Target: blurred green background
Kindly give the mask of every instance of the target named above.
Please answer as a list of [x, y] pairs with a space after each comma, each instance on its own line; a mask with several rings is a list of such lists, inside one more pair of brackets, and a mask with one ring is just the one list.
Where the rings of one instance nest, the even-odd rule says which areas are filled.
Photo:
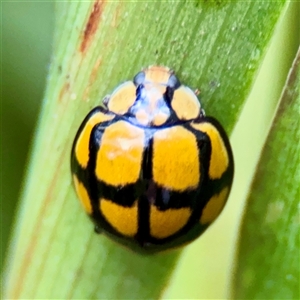
[[54, 2], [6, 2], [2, 3], [2, 60], [1, 127], [1, 182], [2, 186], [1, 193], [1, 271], [3, 266], [4, 258], [14, 214], [18, 200], [23, 178], [25, 174], [28, 156], [43, 96], [52, 48], [52, 43], [54, 24]]

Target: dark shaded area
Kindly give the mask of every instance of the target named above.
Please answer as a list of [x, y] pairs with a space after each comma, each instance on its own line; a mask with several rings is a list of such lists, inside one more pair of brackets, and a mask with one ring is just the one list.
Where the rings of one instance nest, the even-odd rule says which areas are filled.
[[42, 100], [51, 53], [54, 23], [54, 2], [4, 2], [2, 6], [2, 63], [1, 126], [1, 186], [1, 257], [0, 268], [2, 269], [9, 236], [11, 229], [16, 206], [19, 196], [27, 158]]

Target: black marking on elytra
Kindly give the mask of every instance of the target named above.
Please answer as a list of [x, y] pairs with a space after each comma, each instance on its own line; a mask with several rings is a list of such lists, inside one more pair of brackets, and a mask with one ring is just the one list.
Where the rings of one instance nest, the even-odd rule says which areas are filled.
[[140, 179], [143, 184], [144, 189], [138, 199], [138, 232], [136, 236], [136, 239], [141, 246], [144, 247], [146, 242], [149, 240], [150, 230], [150, 222], [149, 218], [150, 214], [150, 205], [155, 201], [156, 195], [156, 186], [152, 179], [153, 175], [153, 170], [152, 172], [153, 164], [153, 134], [151, 130], [146, 130], [145, 133], [146, 136], [142, 161], [142, 166], [141, 170]]
[[156, 190], [156, 194], [155, 205], [156, 206], [162, 211], [170, 209], [177, 209], [187, 207], [193, 207], [195, 203], [197, 200], [197, 187], [184, 191], [173, 191], [166, 188], [161, 187], [157, 186]]
[[97, 180], [95, 172], [96, 168], [96, 166], [97, 154], [100, 148], [101, 144], [102, 137], [105, 131], [106, 127], [102, 124], [98, 124], [92, 129], [90, 137], [89, 146], [89, 153], [90, 157], [86, 172], [88, 178], [87, 178], [89, 186], [89, 193], [90, 193], [93, 210], [94, 213], [99, 211], [99, 193], [97, 187]]
[[154, 204], [157, 197], [157, 186], [153, 180], [151, 178], [150, 180], [146, 180], [147, 184], [147, 186], [144, 195], [143, 195], [150, 205]]
[[143, 247], [145, 243], [149, 240], [150, 230], [150, 222], [149, 218], [150, 214], [150, 205], [151, 205], [148, 201], [147, 196], [143, 195], [139, 198], [138, 203], [138, 231], [136, 237], [136, 239], [141, 246]]
[[144, 151], [143, 154], [141, 171], [141, 175], [140, 175], [142, 180], [151, 180], [153, 176], [152, 167], [153, 169], [153, 134], [150, 130], [146, 130], [145, 133], [146, 138], [145, 139]]
[[97, 181], [96, 185], [96, 189], [98, 194], [98, 198], [103, 198], [111, 201], [125, 207], [131, 207], [137, 198], [138, 191], [136, 190], [138, 189], [137, 184], [128, 184], [124, 186], [113, 186], [106, 183], [102, 181]]

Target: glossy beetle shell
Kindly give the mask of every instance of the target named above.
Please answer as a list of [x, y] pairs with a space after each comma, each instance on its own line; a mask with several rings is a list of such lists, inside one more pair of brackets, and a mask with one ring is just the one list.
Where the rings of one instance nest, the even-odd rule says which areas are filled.
[[218, 121], [211, 117], [206, 117], [194, 92], [182, 84], [171, 70], [164, 67], [154, 66], [146, 69], [136, 75], [132, 81], [127, 81], [115, 89], [111, 96], [105, 98], [105, 107], [96, 107], [89, 113], [81, 125], [75, 138], [71, 156], [71, 169], [76, 192], [86, 212], [95, 223], [97, 231], [101, 231], [116, 241], [134, 250], [151, 253], [183, 245], [198, 237], [218, 217], [226, 202], [231, 188], [233, 177], [233, 156], [227, 135]]

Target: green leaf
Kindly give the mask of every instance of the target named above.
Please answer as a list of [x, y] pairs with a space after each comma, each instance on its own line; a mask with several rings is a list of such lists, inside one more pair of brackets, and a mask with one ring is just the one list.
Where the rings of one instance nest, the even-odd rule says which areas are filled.
[[105, 237], [95, 235], [90, 222], [81, 210], [72, 187], [69, 166], [70, 149], [76, 132], [83, 118], [91, 108], [101, 103], [102, 98], [123, 80], [128, 80], [143, 67], [154, 64], [166, 65], [174, 69], [183, 83], [201, 90], [202, 104], [208, 115], [214, 115], [230, 133], [243, 106], [263, 57], [277, 21], [286, 1], [268, 2], [181, 2], [112, 2], [97, 1], [92, 2], [58, 2], [54, 50], [45, 98], [34, 148], [19, 211], [14, 239], [6, 273], [6, 298], [129, 298], [158, 298], [170, 277], [179, 255], [178, 251], [152, 256], [140, 256], [114, 244]]
[[300, 48], [293, 65], [280, 102], [278, 109], [259, 162], [250, 193], [241, 233], [241, 240], [237, 263], [237, 268], [235, 279], [235, 299], [299, 299], [300, 295], [299, 290], [300, 279], [299, 262], [300, 206], [299, 208], [300, 188], [299, 154], [300, 150], [300, 124], [299, 120], [300, 96], [299, 90], [300, 74]]

